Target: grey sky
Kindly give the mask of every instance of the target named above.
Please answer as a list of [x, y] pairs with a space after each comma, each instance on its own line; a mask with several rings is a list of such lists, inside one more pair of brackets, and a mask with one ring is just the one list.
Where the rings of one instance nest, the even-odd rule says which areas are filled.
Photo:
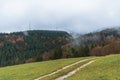
[[34, 29], [54, 29], [71, 31], [83, 33], [92, 31], [106, 27], [120, 26], [120, 0], [0, 0], [0, 32], [9, 32], [16, 31], [27, 30], [28, 28], [28, 24], [31, 23], [31, 28]]

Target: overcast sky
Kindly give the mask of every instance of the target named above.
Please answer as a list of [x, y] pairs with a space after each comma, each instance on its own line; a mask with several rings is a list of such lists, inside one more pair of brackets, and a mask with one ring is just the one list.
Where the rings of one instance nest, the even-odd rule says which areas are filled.
[[15, 31], [28, 30], [29, 28], [29, 22], [31, 26], [31, 29], [51, 29], [64, 30], [82, 33], [93, 31], [106, 27], [120, 26], [120, 0], [0, 0], [0, 32], [10, 32]]

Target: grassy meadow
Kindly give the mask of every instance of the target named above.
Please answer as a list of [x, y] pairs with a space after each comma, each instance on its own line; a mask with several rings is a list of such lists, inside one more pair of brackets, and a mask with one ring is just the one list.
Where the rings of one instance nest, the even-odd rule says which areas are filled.
[[64, 80], [120, 80], [120, 54], [116, 55], [111, 55], [103, 57], [102, 57], [98, 59], [93, 63], [90, 65], [89, 65], [83, 69], [72, 76]]
[[68, 73], [69, 72], [79, 67], [84, 64], [88, 63], [90, 60], [86, 60], [88, 61], [81, 62], [68, 68], [61, 71], [60, 72], [50, 76], [40, 79], [41, 80], [53, 80]]
[[[76, 58], [62, 59], [47, 61], [31, 63], [18, 65], [13, 66], [1, 67], [0, 70], [0, 80], [33, 80], [42, 76], [53, 72], [59, 69], [63, 68], [63, 67], [78, 61], [89, 58], [94, 58], [92, 57], [83, 57], [85, 58], [81, 57], [83, 58]], [[69, 77], [64, 80], [120, 80], [120, 54], [116, 54], [118, 55], [113, 55], [105, 56], [97, 58], [95, 62], [87, 66], [79, 71], [75, 74], [70, 77]], [[63, 75], [64, 75], [80, 66], [90, 61], [88, 60], [89, 61], [82, 62], [73, 66], [70, 67], [62, 71], [60, 71], [60, 72], [49, 77], [44, 78], [41, 80], [52, 80]]]
[[87, 57], [85, 58], [76, 58], [62, 59], [47, 61], [39, 62], [24, 64], [19, 65], [11, 66], [0, 68], [0, 80], [32, 80], [39, 77], [52, 72], [57, 70], [65, 66], [80, 60], [86, 59]]

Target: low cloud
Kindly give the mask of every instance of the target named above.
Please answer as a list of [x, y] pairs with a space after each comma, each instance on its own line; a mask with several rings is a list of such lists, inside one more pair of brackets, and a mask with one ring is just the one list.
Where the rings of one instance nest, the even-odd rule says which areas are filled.
[[65, 30], [75, 32], [83, 33], [92, 31], [106, 27], [107, 27], [119, 26], [120, 24], [120, 1], [118, 0], [4, 0], [0, 0], [0, 32], [9, 32], [16, 31], [25, 30], [29, 29], [29, 23], [31, 23], [31, 28], [34, 29], [50, 29]]

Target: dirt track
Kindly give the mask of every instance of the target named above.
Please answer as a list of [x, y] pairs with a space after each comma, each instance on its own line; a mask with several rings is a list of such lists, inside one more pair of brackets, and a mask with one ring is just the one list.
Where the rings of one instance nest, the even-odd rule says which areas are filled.
[[[92, 60], [94, 58], [90, 59], [81, 60], [72, 64], [66, 66], [56, 71], [46, 75], [40, 77], [36, 79], [33, 80], [41, 80], [41, 79], [55, 74], [60, 72], [61, 71], [66, 69], [72, 66], [80, 63], [85, 61]], [[79, 69], [77, 68], [78, 69], [76, 69], [72, 72], [71, 72], [66, 75], [60, 77], [54, 80], [65, 80], [63, 79], [72, 75], [72, 74], [77, 72]], [[93, 62], [93, 61], [88, 62], [90, 63], [85, 64], [78, 68], [81, 68], [80, 69], [84, 67]]]
[[96, 60], [91, 60], [93, 61], [90, 61], [87, 63], [79, 67], [65, 75], [62, 76], [54, 80], [64, 80], [64, 79], [69, 77], [70, 76], [71, 76], [77, 72], [81, 70], [79, 69], [81, 69], [94, 62]]

